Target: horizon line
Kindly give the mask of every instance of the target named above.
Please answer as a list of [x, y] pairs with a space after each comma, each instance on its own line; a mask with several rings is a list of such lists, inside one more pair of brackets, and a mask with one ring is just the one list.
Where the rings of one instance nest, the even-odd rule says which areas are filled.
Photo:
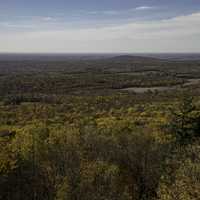
[[59, 55], [76, 54], [83, 54], [81, 55], [88, 54], [200, 54], [200, 52], [183, 52], [179, 51], [175, 52], [171, 51], [172, 52], [167, 51], [165, 52], [0, 52], [0, 54], [16, 54], [14, 55], [21, 54], [38, 54], [43, 55], [41, 54], [45, 55], [50, 54], [48, 55], [52, 54], [57, 55], [55, 54]]

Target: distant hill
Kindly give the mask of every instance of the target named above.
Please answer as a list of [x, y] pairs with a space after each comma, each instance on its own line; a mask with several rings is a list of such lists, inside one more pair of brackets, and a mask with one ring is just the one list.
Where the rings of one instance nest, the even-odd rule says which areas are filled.
[[152, 57], [161, 59], [165, 59], [177, 61], [200, 61], [200, 53], [159, 53], [161, 54], [157, 53], [159, 54], [144, 54], [144, 56]]
[[79, 53], [81, 54], [75, 53], [40, 53], [42, 54], [36, 53], [0, 53], [0, 61], [90, 61], [97, 60], [97, 61], [101, 60], [122, 61], [128, 61], [140, 63], [141, 62], [154, 62], [175, 61], [200, 61], [200, 54], [196, 53], [197, 54], [191, 53], [186, 54], [180, 53], [155, 53], [149, 54], [141, 53], [133, 54], [107, 53]]
[[140, 56], [124, 55], [119, 55], [121, 56], [117, 56], [110, 58], [106, 59], [113, 62], [126, 62], [141, 63], [145, 63], [149, 62], [147, 63], [163, 62], [170, 61], [166, 59], [153, 58], [153, 57]]
[[63, 54], [52, 54], [43, 53], [39, 54], [33, 53], [34, 54], [29, 53], [25, 54], [26, 53], [0, 53], [0, 61], [78, 61], [93, 60], [97, 60], [101, 59], [108, 58], [112, 57], [114, 54]]

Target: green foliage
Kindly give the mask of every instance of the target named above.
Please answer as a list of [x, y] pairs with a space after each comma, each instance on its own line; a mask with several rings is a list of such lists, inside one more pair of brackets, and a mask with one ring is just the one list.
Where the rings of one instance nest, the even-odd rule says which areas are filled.
[[[159, 192], [158, 191], [159, 197], [159, 199], [164, 200], [172, 200], [176, 199], [185, 200], [194, 200], [199, 199], [200, 193], [200, 148], [199, 144], [193, 144], [195, 145], [190, 145], [186, 148], [182, 149], [181, 153], [183, 154], [181, 155], [182, 159], [180, 159], [180, 155], [175, 156], [174, 160], [171, 160], [171, 163], [173, 163], [178, 166], [173, 170], [173, 175], [168, 174], [160, 183]], [[177, 165], [178, 160], [180, 163]]]
[[190, 143], [198, 137], [200, 136], [200, 111], [196, 108], [192, 97], [184, 96], [180, 103], [178, 107], [178, 110], [173, 111], [172, 113], [173, 115], [172, 120], [170, 126], [171, 124], [172, 131], [175, 135], [177, 142], [184, 144]]

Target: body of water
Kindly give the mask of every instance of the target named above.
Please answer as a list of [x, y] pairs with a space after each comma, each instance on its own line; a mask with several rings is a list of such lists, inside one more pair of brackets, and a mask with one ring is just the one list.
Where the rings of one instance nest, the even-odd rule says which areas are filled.
[[163, 91], [174, 90], [189, 86], [198, 84], [199, 82], [200, 84], [200, 79], [188, 79], [186, 83], [173, 86], [169, 86], [147, 87], [134, 87], [124, 88], [120, 90], [126, 91], [138, 93], [144, 93], [150, 91], [154, 92], [157, 91]]

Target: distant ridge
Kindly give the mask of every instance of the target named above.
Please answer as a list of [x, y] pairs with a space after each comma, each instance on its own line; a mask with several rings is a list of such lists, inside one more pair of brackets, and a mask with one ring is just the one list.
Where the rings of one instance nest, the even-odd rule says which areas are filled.
[[142, 56], [126, 55], [119, 55], [121, 56], [117, 56], [110, 58], [106, 59], [108, 60], [113, 61], [119, 62], [117, 61], [121, 62], [125, 61], [130, 62], [139, 63], [143, 62], [141, 63], [148, 62], [163, 62], [170, 61], [166, 59], [156, 58], [146, 56]]
[[63, 54], [52, 54], [54, 53], [49, 54], [41, 53], [43, 54], [35, 53], [0, 53], [0, 61], [72, 61], [76, 60], [78, 61], [91, 60], [95, 60], [107, 58], [114, 56], [114, 54], [110, 55], [111, 54]]
[[82, 61], [93, 60], [116, 61], [139, 62], [157, 62], [176, 61], [200, 61], [200, 53], [136, 53], [131, 54], [127, 53], [128, 54], [114, 53], [0, 53], [0, 61], [75, 61], [73, 60]]

